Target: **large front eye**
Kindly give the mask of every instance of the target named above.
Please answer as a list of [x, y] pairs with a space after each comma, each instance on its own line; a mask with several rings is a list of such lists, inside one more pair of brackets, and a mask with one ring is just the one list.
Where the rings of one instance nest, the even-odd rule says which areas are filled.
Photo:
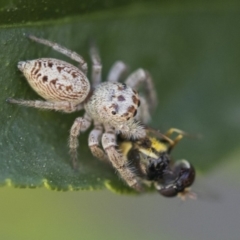
[[[178, 179], [176, 179], [183, 187], [184, 188], [190, 187], [193, 183], [195, 179], [195, 170], [194, 168], [188, 161], [184, 160], [178, 160], [174, 165], [173, 170], [174, 174], [178, 176]], [[177, 185], [177, 182], [176, 183]]]
[[177, 189], [172, 186], [168, 188], [163, 188], [157, 191], [160, 193], [160, 194], [166, 197], [176, 197], [178, 193]]

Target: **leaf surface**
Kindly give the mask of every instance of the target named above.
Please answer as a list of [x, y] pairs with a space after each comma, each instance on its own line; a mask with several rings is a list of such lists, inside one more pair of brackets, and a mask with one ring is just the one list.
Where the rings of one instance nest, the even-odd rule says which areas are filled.
[[[23, 35], [30, 33], [59, 43], [83, 55], [88, 62], [88, 39], [94, 37], [99, 47], [103, 64], [103, 79], [108, 71], [115, 60], [124, 60], [132, 71], [140, 67], [147, 69], [153, 77], [159, 100], [159, 104], [152, 117], [151, 126], [164, 131], [171, 127], [176, 127], [192, 134], [202, 134], [202, 139], [185, 138], [176, 148], [173, 154], [176, 159], [187, 159], [199, 169], [205, 171], [226, 160], [227, 156], [239, 146], [240, 136], [234, 133], [239, 132], [240, 72], [239, 68], [240, 54], [239, 12], [236, 7], [238, 3], [214, 5], [192, 5], [180, 6], [172, 4], [146, 3], [132, 5], [115, 3], [110, 7], [95, 5], [87, 12], [85, 5], [91, 6], [91, 1], [81, 2], [79, 9], [70, 1], [71, 8], [60, 6], [61, 12], [50, 10], [55, 1], [51, 1], [51, 4], [40, 8], [36, 15], [37, 4], [34, 0], [26, 9], [18, 5], [18, 1], [13, 1], [9, 9], [18, 8], [19, 14], [14, 15], [10, 21], [1, 19], [0, 38], [0, 81], [2, 92], [0, 96], [0, 183], [22, 187], [33, 187], [45, 186], [52, 189], [61, 190], [94, 189], [108, 187], [122, 192], [129, 190], [119, 179], [112, 168], [92, 157], [87, 145], [88, 131], [79, 137], [80, 142], [79, 155], [81, 169], [75, 173], [70, 165], [67, 142], [70, 127], [76, 117], [82, 116], [82, 112], [71, 114], [66, 114], [27, 108], [7, 104], [4, 99], [11, 97], [26, 99], [39, 99], [17, 68], [18, 61], [47, 57], [59, 58], [74, 63], [60, 54], [46, 47], [30, 41]], [[7, 14], [5, 5], [0, 5], [1, 18]], [[46, 14], [40, 15], [46, 6]], [[32, 14], [31, 5], [35, 9]], [[122, 5], [120, 9], [114, 8]]]

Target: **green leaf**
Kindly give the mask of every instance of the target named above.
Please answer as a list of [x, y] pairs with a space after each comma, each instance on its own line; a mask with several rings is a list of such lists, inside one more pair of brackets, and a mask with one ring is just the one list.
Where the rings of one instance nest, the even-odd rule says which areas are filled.
[[126, 5], [127, 5], [134, 1], [124, 0], [119, 1], [111, 0], [104, 1], [88, 0], [82, 0], [78, 2], [75, 0], [64, 0], [58, 1], [52, 0], [44, 1], [38, 2], [40, 1], [14, 0], [10, 2], [7, 0], [2, 0], [0, 4], [0, 26], [24, 25], [31, 24], [35, 22], [50, 20], [62, 19], [64, 17], [70, 17], [88, 14], [93, 12], [100, 11], [108, 9], [112, 9]]
[[[7, 104], [5, 100], [9, 97], [28, 99], [40, 99], [29, 86], [16, 66], [18, 61], [43, 57], [53, 57], [74, 62], [46, 47], [30, 41], [23, 35], [30, 33], [59, 43], [81, 54], [89, 63], [87, 39], [94, 37], [99, 47], [103, 64], [103, 77], [107, 75], [108, 70], [116, 60], [123, 60], [134, 70], [140, 67], [147, 69], [152, 74], [159, 97], [159, 104], [152, 118], [152, 126], [164, 132], [171, 127], [176, 127], [192, 134], [199, 134], [203, 136], [200, 140], [187, 138], [179, 144], [173, 154], [176, 159], [186, 158], [202, 172], [217, 165], [239, 146], [240, 136], [235, 134], [240, 128], [239, 120], [240, 116], [239, 105], [240, 98], [239, 89], [240, 85], [239, 76], [240, 50], [239, 18], [238, 4], [223, 2], [219, 5], [195, 4], [178, 5], [174, 4], [148, 3], [126, 6], [119, 9], [113, 9], [118, 6], [124, 6], [126, 2], [113, 1], [109, 11], [106, 3], [96, 5], [93, 1], [82, 1], [78, 10], [75, 3], [70, 1], [68, 8], [65, 1], [60, 2], [61, 12], [50, 10], [50, 7], [57, 9], [54, 1], [46, 8], [34, 2], [26, 8], [17, 1], [13, 1], [9, 9], [17, 7], [19, 12], [8, 21], [7, 14], [7, 5], [1, 5], [0, 52], [0, 80], [2, 92], [0, 96], [0, 119], [1, 123], [0, 134], [0, 184], [21, 187], [33, 187], [45, 186], [52, 189], [61, 190], [94, 189], [107, 187], [123, 192], [130, 191], [119, 179], [112, 168], [92, 157], [87, 145], [88, 132], [80, 136], [79, 158], [81, 167], [78, 173], [71, 169], [67, 143], [70, 128], [75, 118], [84, 113], [66, 114], [27, 108]], [[84, 4], [90, 6], [88, 15]]]

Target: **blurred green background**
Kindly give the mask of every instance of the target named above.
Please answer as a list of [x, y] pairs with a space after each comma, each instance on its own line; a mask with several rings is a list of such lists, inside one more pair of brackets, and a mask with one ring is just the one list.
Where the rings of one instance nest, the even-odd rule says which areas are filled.
[[[10, 188], [4, 187], [0, 189], [2, 203], [0, 207], [1, 239], [171, 239], [239, 239], [240, 212], [239, 208], [240, 194], [239, 180], [240, 106], [239, 82], [240, 72], [240, 26], [239, 3], [234, 1], [213, 1], [209, 2], [185, 1], [179, 3], [175, 1], [162, 2], [158, 1], [64, 1], [23, 1], [13, 0], [0, 2], [0, 82], [2, 91], [0, 97], [0, 184], [15, 186]], [[118, 195], [106, 190], [66, 192], [41, 189], [17, 189], [26, 187], [33, 188], [47, 185], [51, 188], [60, 190], [79, 189], [101, 189], [110, 186], [119, 192], [125, 193], [130, 190], [118, 179], [113, 170], [92, 157], [87, 146], [87, 133], [80, 136], [80, 151], [81, 169], [79, 173], [74, 173], [69, 164], [67, 141], [68, 133], [73, 120], [82, 113], [68, 115], [54, 112], [46, 112], [9, 105], [4, 102], [7, 97], [34, 99], [39, 98], [30, 88], [16, 66], [18, 61], [43, 57], [54, 57], [73, 62], [48, 48], [30, 41], [23, 35], [29, 33], [55, 41], [82, 54], [89, 63], [88, 40], [94, 37], [99, 47], [103, 64], [103, 78], [107, 75], [108, 70], [116, 60], [122, 60], [127, 63], [132, 71], [140, 67], [147, 69], [152, 74], [160, 102], [152, 117], [151, 126], [164, 131], [171, 127], [176, 127], [193, 134], [202, 134], [202, 139], [184, 139], [173, 152], [174, 159], [187, 159], [196, 167], [198, 174], [193, 190], [198, 194], [198, 200], [182, 202], [178, 199], [167, 199], [153, 193], [141, 196], [124, 194]]]

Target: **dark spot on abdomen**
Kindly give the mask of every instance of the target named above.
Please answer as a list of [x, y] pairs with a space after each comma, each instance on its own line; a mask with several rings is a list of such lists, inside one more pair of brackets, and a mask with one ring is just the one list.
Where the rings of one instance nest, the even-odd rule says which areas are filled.
[[47, 76], [43, 76], [42, 80], [44, 81], [42, 82], [47, 82], [48, 78]]
[[51, 79], [51, 83], [55, 85], [57, 81], [57, 79], [53, 79], [52, 81]]

